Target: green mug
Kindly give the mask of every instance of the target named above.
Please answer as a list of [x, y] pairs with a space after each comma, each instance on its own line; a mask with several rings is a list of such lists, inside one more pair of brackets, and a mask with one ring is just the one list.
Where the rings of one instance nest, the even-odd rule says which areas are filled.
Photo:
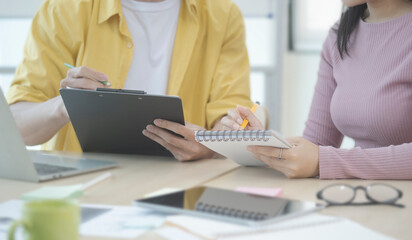
[[21, 220], [14, 221], [11, 226], [8, 233], [8, 240], [14, 240], [16, 230], [19, 226], [23, 226], [23, 235], [25, 240], [73, 240], [78, 239], [78, 228], [80, 220], [80, 212], [78, 204], [75, 200], [41, 200], [37, 201], [31, 201], [26, 203], [23, 207]]

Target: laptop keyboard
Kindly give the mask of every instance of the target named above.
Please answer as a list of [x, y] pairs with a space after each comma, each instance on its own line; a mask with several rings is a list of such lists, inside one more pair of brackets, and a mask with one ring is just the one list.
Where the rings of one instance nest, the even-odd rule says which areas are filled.
[[76, 168], [59, 166], [46, 164], [38, 163], [34, 163], [34, 165], [39, 175], [47, 175], [52, 174], [65, 172], [69, 171], [76, 170]]

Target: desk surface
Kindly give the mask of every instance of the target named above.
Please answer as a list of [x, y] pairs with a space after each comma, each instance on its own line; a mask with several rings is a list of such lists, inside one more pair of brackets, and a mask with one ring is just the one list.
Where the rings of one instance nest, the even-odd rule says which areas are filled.
[[[109, 170], [113, 175], [112, 179], [96, 186], [87, 191], [81, 199], [82, 203], [121, 205], [130, 205], [133, 199], [142, 197], [146, 194], [165, 188], [186, 188], [198, 185], [204, 185], [230, 189], [240, 186], [271, 187], [281, 187], [284, 191], [284, 197], [305, 200], [316, 201], [316, 192], [329, 184], [338, 183], [345, 183], [353, 185], [366, 185], [370, 183], [379, 181], [349, 180], [288, 179], [281, 174], [270, 169], [239, 167], [228, 159], [217, 159], [203, 160], [194, 162], [180, 163], [173, 159], [165, 158], [119, 155], [94, 155], [89, 154], [85, 155], [107, 160], [117, 161], [119, 167]], [[400, 202], [407, 206], [403, 209], [387, 206], [337, 207], [321, 210], [323, 214], [346, 217], [378, 232], [400, 239], [408, 239], [412, 234], [412, 230], [409, 226], [412, 221], [412, 209], [410, 204], [412, 200], [412, 181], [381, 181], [392, 185], [404, 191], [404, 195]], [[66, 185], [84, 183], [103, 173], [102, 171], [38, 184], [11, 180], [0, 179], [0, 202], [18, 198], [21, 194], [46, 185]], [[153, 233], [144, 234], [143, 239], [159, 239]], [[359, 191], [358, 195], [362, 197], [363, 193]]]
[[[239, 186], [272, 187], [279, 187], [284, 189], [283, 197], [287, 198], [312, 201], [318, 201], [316, 197], [316, 192], [331, 184], [340, 183], [348, 184], [354, 186], [360, 185], [365, 186], [369, 184], [383, 182], [394, 186], [403, 191], [403, 196], [399, 203], [405, 204], [405, 208], [400, 208], [389, 206], [380, 205], [366, 206], [355, 206], [333, 207], [324, 209], [320, 213], [328, 215], [339, 216], [347, 218], [359, 223], [364, 226], [391, 237], [399, 239], [410, 239], [412, 235], [412, 228], [410, 227], [412, 222], [412, 181], [391, 181], [347, 180], [333, 180], [305, 179], [287, 179], [280, 173], [267, 168], [256, 168], [240, 167], [216, 179], [210, 181], [204, 185], [229, 189], [233, 189]], [[364, 193], [358, 190], [356, 201], [361, 201], [365, 200]]]
[[0, 179], [0, 202], [18, 198], [21, 194], [38, 188], [42, 186], [65, 185], [84, 183], [91, 180], [105, 172], [112, 172], [112, 178], [89, 189], [81, 199], [81, 203], [120, 205], [131, 205], [132, 200], [143, 197], [146, 194], [162, 189], [166, 187], [183, 189], [203, 184], [210, 180], [223, 174], [230, 170], [237, 168], [237, 165], [228, 159], [212, 159], [181, 163], [174, 159], [165, 157], [136, 156], [130, 155], [94, 154], [84, 154], [84, 156], [96, 159], [113, 161], [118, 163], [118, 167], [103, 171], [99, 171], [91, 173], [39, 183], [34, 183], [2, 179]]

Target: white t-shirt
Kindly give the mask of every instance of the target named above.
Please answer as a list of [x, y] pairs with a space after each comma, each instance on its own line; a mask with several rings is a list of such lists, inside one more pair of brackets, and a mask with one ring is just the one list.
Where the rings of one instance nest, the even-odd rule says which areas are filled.
[[125, 19], [133, 40], [134, 50], [134, 54], [124, 87], [126, 89], [143, 90], [150, 94], [166, 94], [172, 57], [180, 7], [180, 0], [165, 0], [161, 2], [142, 2], [134, 0], [121, 0], [123, 12]]

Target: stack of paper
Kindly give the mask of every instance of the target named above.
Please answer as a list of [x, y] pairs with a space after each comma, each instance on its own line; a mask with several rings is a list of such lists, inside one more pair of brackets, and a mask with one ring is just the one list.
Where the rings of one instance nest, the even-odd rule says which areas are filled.
[[153, 212], [153, 211], [137, 207], [124, 207], [118, 206], [96, 205], [89, 205], [83, 204], [82, 207], [82, 214], [85, 209], [107, 209], [110, 210], [88, 221], [82, 223], [80, 227], [80, 234], [84, 236], [110, 237], [117, 238], [135, 238], [149, 230], [160, 226], [164, 222], [166, 215]]
[[314, 239], [312, 240], [332, 239], [336, 240], [359, 239], [390, 240], [391, 238], [376, 232], [375, 232], [347, 219], [327, 216], [316, 213], [278, 222], [272, 224], [254, 228], [193, 217], [185, 216], [181, 215], [177, 216], [169, 216], [166, 221], [172, 225], [178, 226], [193, 234], [195, 240], [197, 235], [207, 239], [228, 239], [239, 240], [246, 239], [251, 240], [256, 239], [297, 240], [303, 239], [307, 240]]

